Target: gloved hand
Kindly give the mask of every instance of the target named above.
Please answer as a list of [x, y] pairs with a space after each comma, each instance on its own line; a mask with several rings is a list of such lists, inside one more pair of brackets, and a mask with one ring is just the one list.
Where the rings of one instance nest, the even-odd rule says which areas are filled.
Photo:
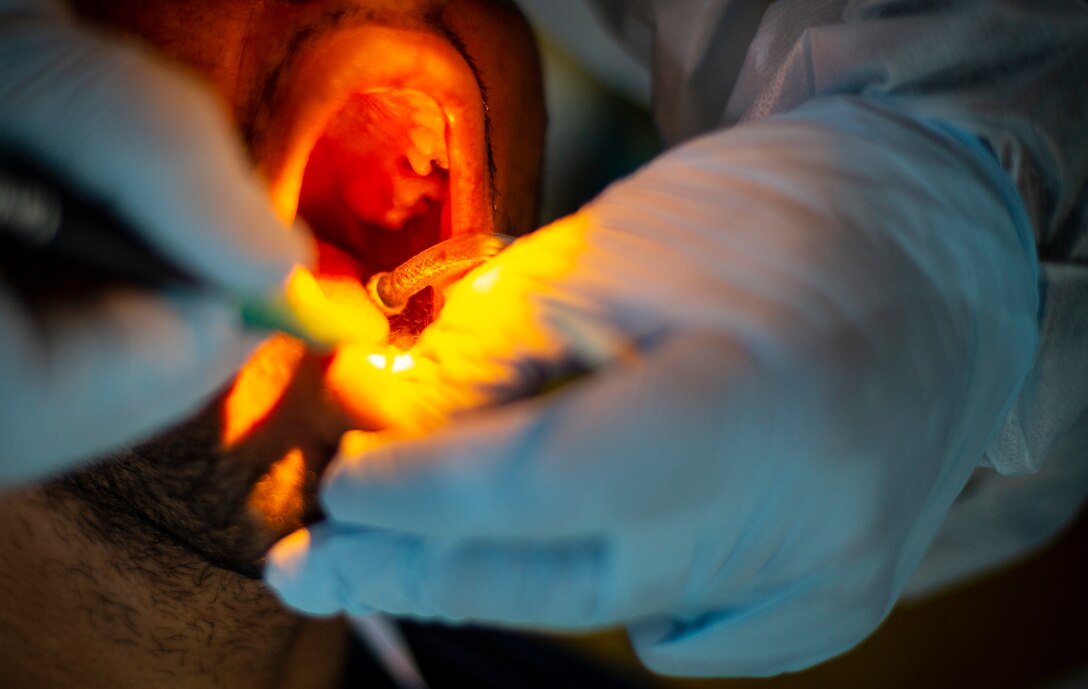
[[[275, 216], [219, 106], [195, 80], [157, 60], [139, 46], [108, 40], [77, 24], [60, 2], [37, 0], [0, 0], [0, 146], [31, 156], [60, 173], [92, 197], [109, 203], [158, 250], [191, 273], [228, 293], [259, 294], [279, 284], [295, 262], [306, 258], [301, 239], [289, 233]], [[52, 311], [30, 310], [4, 283], [0, 276], [0, 483], [45, 475], [143, 436], [190, 411], [216, 389], [242, 361], [247, 349], [235, 308], [214, 297], [163, 296], [137, 290], [115, 291]]]
[[833, 98], [809, 103], [793, 113], [702, 138], [671, 151], [569, 217], [520, 241], [458, 286], [414, 353], [418, 363], [374, 407], [389, 419], [412, 418], [412, 404], [429, 416], [516, 398], [580, 363], [597, 370], [543, 395], [459, 415], [429, 435], [398, 431], [354, 436], [324, 477], [323, 502], [329, 520], [283, 540], [271, 553], [266, 578], [288, 604], [310, 612], [385, 610], [394, 614], [565, 629], [625, 623], [641, 659], [659, 672], [692, 675], [762, 675], [803, 668], [855, 645], [885, 617], [1000, 422], [1031, 363], [1036, 337], [1035, 261], [1031, 233], [1010, 181], [983, 147], [964, 136], [899, 116], [889, 105]]

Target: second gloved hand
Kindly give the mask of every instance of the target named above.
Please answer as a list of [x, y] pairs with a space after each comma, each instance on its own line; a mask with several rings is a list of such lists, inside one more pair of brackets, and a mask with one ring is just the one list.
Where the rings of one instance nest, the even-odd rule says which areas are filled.
[[199, 82], [134, 41], [98, 33], [72, 15], [60, 0], [0, 0], [0, 150], [26, 156], [61, 176], [94, 201], [108, 205], [161, 254], [211, 288], [214, 295], [165, 296], [136, 288], [75, 295], [55, 308], [31, 304], [0, 276], [0, 483], [44, 477], [147, 436], [191, 412], [221, 386], [244, 359], [248, 349], [236, 303], [217, 295], [259, 295], [278, 286], [295, 262], [308, 259], [302, 238], [290, 234], [277, 218], [232, 129], [226, 111]]
[[[357, 437], [328, 471], [322, 495], [329, 520], [286, 540], [271, 553], [267, 579], [290, 605], [313, 612], [384, 610], [394, 614], [565, 629], [626, 623], [639, 656], [656, 671], [696, 675], [770, 674], [804, 667], [853, 646], [886, 615], [1001, 420], [1033, 358], [1036, 296], [1031, 235], [1010, 184], [995, 161], [976, 143], [859, 100], [826, 100], [790, 114], [703, 138], [664, 155], [572, 216], [523, 239], [455, 289], [442, 314], [416, 347], [417, 367], [389, 388], [388, 421], [399, 423], [483, 405], [428, 434], [391, 432]], [[544, 395], [524, 398], [551, 380], [584, 368], [592, 372]]]

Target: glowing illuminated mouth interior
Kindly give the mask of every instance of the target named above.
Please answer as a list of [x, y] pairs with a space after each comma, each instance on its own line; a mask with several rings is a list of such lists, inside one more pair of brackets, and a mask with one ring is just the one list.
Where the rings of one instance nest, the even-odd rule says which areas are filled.
[[[319, 243], [318, 277], [365, 284], [370, 275], [391, 269], [436, 243], [456, 235], [493, 231], [482, 97], [475, 77], [460, 54], [447, 41], [432, 35], [381, 28], [363, 28], [326, 42], [320, 54], [312, 55], [300, 66], [294, 89], [285, 100], [292, 105], [279, 121], [293, 124], [273, 134], [293, 143], [282, 159], [274, 162], [274, 196], [284, 217], [296, 212], [310, 224]], [[410, 320], [430, 317], [409, 306], [404, 317]]]
[[[452, 234], [449, 161], [443, 112], [431, 96], [412, 91], [387, 91], [355, 94], [329, 123], [312, 150], [301, 184], [298, 213], [311, 224], [323, 247], [319, 272], [340, 272], [352, 264], [362, 280], [375, 272], [389, 269]], [[348, 254], [353, 260], [346, 262], [340, 252]]]

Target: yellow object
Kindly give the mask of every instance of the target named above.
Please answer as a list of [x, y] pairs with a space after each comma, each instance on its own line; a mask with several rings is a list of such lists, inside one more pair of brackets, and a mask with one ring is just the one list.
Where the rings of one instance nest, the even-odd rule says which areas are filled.
[[[423, 332], [408, 354], [391, 347], [340, 347], [326, 372], [326, 385], [360, 429], [409, 436], [431, 432], [448, 421], [451, 416], [520, 396], [548, 391], [571, 379], [569, 374], [601, 368], [629, 356], [630, 348], [624, 337], [577, 306], [554, 298], [548, 287], [573, 270], [584, 251], [588, 220], [580, 214], [563, 219], [564, 230], [531, 235], [519, 240], [517, 245], [492, 257], [448, 290], [441, 316]], [[542, 361], [571, 362], [570, 370], [543, 370], [540, 379], [515, 362], [524, 362], [526, 352]]]
[[421, 431], [438, 425], [446, 416], [444, 406], [428, 397], [436, 390], [425, 383], [434, 379], [434, 362], [417, 360], [411, 353], [388, 347], [379, 349], [355, 345], [338, 348], [335, 357], [326, 372], [326, 385], [361, 429], [376, 430], [391, 428], [411, 429]]
[[372, 345], [384, 344], [389, 334], [388, 320], [374, 305], [361, 286], [348, 280], [329, 278], [318, 279], [306, 268], [297, 265], [288, 278], [283, 292], [269, 299], [248, 301], [242, 305], [243, 319], [248, 326], [260, 329], [281, 331], [304, 340], [310, 344], [330, 349], [341, 343]]

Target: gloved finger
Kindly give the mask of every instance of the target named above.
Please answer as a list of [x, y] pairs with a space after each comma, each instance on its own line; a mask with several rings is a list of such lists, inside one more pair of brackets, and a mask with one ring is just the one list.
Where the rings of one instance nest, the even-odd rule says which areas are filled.
[[168, 298], [134, 290], [111, 292], [84, 307], [46, 314], [38, 323], [29, 319], [13, 301], [0, 298], [0, 347], [6, 355], [0, 361], [0, 398], [3, 445], [0, 479], [21, 480], [61, 470], [81, 459], [88, 459], [143, 437], [190, 412], [217, 390], [244, 360], [251, 342], [243, 335], [236, 309], [209, 298]]
[[443, 537], [580, 537], [608, 530], [615, 524], [654, 520], [659, 511], [675, 511], [719, 492], [731, 465], [728, 453], [748, 453], [745, 442], [764, 420], [765, 409], [745, 392], [750, 389], [751, 359], [732, 341], [707, 334], [673, 338], [638, 362], [608, 368], [546, 396], [461, 416], [457, 421], [426, 437], [398, 441], [396, 433], [368, 434], [370, 451], [337, 457], [326, 473], [321, 498], [333, 521]]
[[635, 651], [646, 666], [663, 675], [708, 676], [766, 676], [803, 669], [846, 651], [857, 644], [877, 627], [890, 610], [895, 596], [872, 594], [880, 585], [879, 578], [868, 567], [847, 571], [843, 568], [836, 572], [838, 580], [829, 589], [810, 579], [794, 583], [773, 595], [713, 613], [706, 613], [689, 623], [657, 618], [629, 625], [628, 632]]
[[483, 541], [442, 544], [423, 538], [381, 530], [341, 529], [336, 524], [324, 523], [311, 527], [307, 533], [292, 535], [273, 548], [267, 559], [265, 578], [287, 604], [304, 612], [324, 614], [342, 610], [354, 615], [378, 610], [397, 615], [454, 620], [469, 620], [536, 625], [557, 628], [584, 628], [614, 621], [602, 619], [601, 610], [605, 563], [604, 549], [593, 540], [564, 543], [520, 543]]
[[226, 111], [195, 78], [165, 63], [138, 44], [99, 36], [64, 16], [48, 2], [41, 9], [9, 8], [0, 25], [0, 100], [8, 105], [0, 111], [0, 140], [38, 158], [99, 201], [112, 206], [160, 252], [200, 278], [242, 293], [258, 293], [277, 286], [295, 262], [309, 260], [308, 241], [279, 222], [236, 137], [232, 134]]

